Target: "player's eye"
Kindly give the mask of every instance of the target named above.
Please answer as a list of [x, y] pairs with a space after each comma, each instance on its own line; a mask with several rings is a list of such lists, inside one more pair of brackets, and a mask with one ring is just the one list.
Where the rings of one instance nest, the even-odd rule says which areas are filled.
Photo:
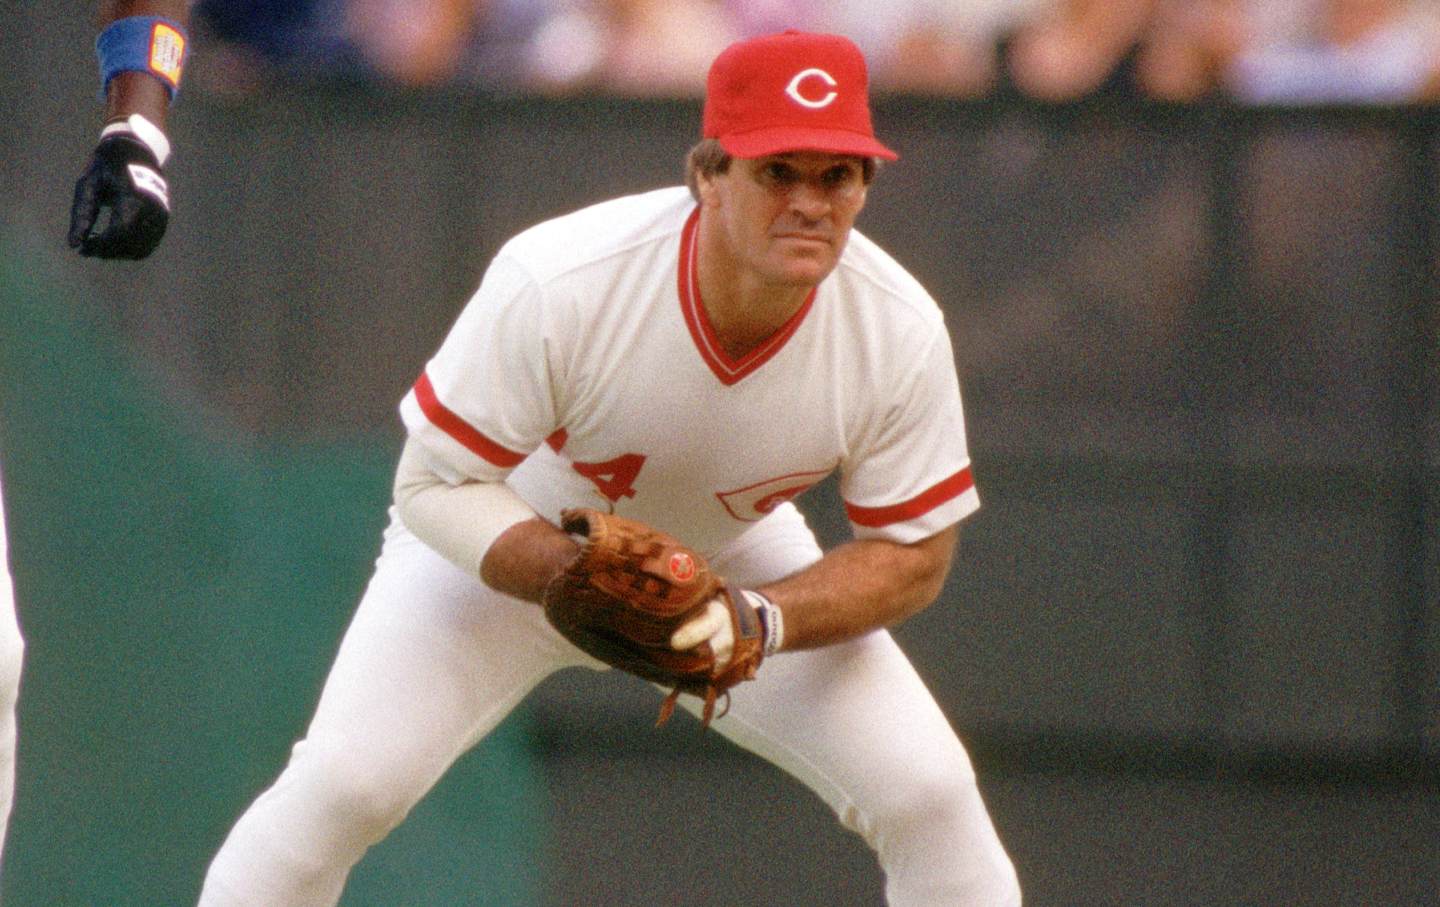
[[795, 168], [784, 162], [776, 161], [768, 164], [762, 169], [762, 175], [767, 182], [782, 186], [788, 186], [794, 184], [799, 178], [798, 173]]
[[826, 170], [822, 175], [822, 182], [829, 188], [838, 188], [843, 187], [859, 177], [856, 168], [846, 165], [837, 165]]

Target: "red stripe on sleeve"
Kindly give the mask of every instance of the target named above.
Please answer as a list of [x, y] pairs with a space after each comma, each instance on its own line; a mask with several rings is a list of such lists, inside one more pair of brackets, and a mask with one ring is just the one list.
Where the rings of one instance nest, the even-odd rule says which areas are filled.
[[524, 460], [526, 455], [512, 451], [492, 441], [448, 408], [438, 400], [428, 374], [422, 373], [414, 386], [416, 397], [422, 411], [433, 424], [468, 449], [492, 464], [504, 468], [515, 467]]
[[972, 469], [967, 467], [910, 500], [890, 506], [871, 508], [846, 503], [845, 508], [849, 519], [857, 525], [872, 528], [878, 528], [916, 518], [974, 488]]

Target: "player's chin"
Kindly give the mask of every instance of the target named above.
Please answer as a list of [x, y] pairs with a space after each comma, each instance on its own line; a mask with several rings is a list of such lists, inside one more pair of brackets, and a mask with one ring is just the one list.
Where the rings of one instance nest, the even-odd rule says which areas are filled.
[[823, 253], [815, 252], [810, 254], [786, 256], [777, 269], [777, 282], [795, 286], [812, 286], [822, 281], [835, 268], [837, 257], [827, 251]]

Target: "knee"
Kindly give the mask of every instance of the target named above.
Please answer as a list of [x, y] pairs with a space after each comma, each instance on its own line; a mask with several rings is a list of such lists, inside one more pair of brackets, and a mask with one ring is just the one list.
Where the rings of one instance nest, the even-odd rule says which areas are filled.
[[277, 781], [258, 798], [240, 818], [208, 868], [200, 905], [335, 904], [350, 868], [404, 818], [410, 802], [395, 793], [395, 786], [338, 747], [317, 747], [304, 741], [295, 746], [291, 759]]
[[878, 813], [873, 816], [876, 836], [883, 841], [887, 837], [923, 834], [948, 836], [965, 822], [976, 790], [975, 778], [968, 765], [936, 764], [915, 765], [902, 779], [898, 779], [891, 795], [883, 799]]
[[276, 785], [276, 793], [287, 792], [286, 796], [309, 806], [309, 810], [321, 829], [328, 829], [331, 835], [346, 839], [349, 845], [363, 849], [375, 844], [402, 822], [414, 802], [395, 781], [394, 775], [376, 770], [366, 762], [336, 751], [306, 750], [306, 744], [300, 743], [286, 773]]
[[[927, 893], [917, 903], [981, 903], [998, 907], [1018, 907], [1022, 899], [1016, 871], [997, 834], [967, 761], [963, 764], [933, 764], [911, 773], [873, 818], [872, 843], [889, 874], [924, 876], [919, 888]], [[915, 885], [914, 879], [901, 880], [893, 879], [899, 885]]]

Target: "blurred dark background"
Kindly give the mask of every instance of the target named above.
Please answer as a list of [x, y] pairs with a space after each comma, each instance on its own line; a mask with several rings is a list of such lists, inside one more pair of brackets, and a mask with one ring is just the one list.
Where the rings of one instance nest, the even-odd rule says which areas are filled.
[[[933, 27], [865, 38], [876, 67], [878, 130], [903, 159], [881, 173], [859, 226], [914, 272], [944, 306], [956, 347], [983, 510], [967, 524], [945, 598], [896, 631], [967, 741], [1031, 905], [1432, 905], [1440, 888], [1440, 155], [1440, 118], [1411, 45], [1362, 33], [1348, 50], [1389, 49], [1385, 83], [1348, 81], [1316, 34], [1289, 36], [1312, 57], [1281, 54], [1284, 19], [1265, 4], [1240, 28], [1238, 3], [1212, 3], [1198, 20], [1160, 3], [1110, 5], [1110, 20], [1079, 3], [991, 4], [989, 41], [975, 25], [939, 27], [920, 1], [898, 5], [895, 19]], [[675, 183], [699, 125], [693, 74], [716, 35], [769, 23], [760, 4], [414, 3], [425, 29], [387, 29], [383, 1], [202, 4], [191, 68], [171, 121], [173, 221], [161, 250], [141, 264], [83, 261], [63, 248], [70, 194], [99, 126], [89, 12], [8, 2], [0, 42], [0, 192], [0, 450], [21, 622], [30, 646], [21, 702], [20, 779], [1, 892], [12, 905], [192, 904], [207, 861], [238, 812], [275, 776], [307, 717], [376, 551], [401, 431], [394, 408], [506, 237], [539, 219], [612, 195]], [[655, 694], [622, 676], [557, 675], [455, 771], [358, 870], [345, 905], [878, 905], [882, 885], [871, 857], [802, 786], [683, 722], [652, 731]], [[829, 541], [844, 537], [844, 517], [825, 485], [801, 501]], [[360, 37], [405, 33], [450, 49], [377, 49]], [[665, 34], [675, 53], [622, 54], [639, 37]], [[1355, 10], [1322, 21], [1355, 32]], [[1426, 35], [1411, 18], [1385, 35]], [[1098, 60], [1054, 48], [1111, 49]]]

